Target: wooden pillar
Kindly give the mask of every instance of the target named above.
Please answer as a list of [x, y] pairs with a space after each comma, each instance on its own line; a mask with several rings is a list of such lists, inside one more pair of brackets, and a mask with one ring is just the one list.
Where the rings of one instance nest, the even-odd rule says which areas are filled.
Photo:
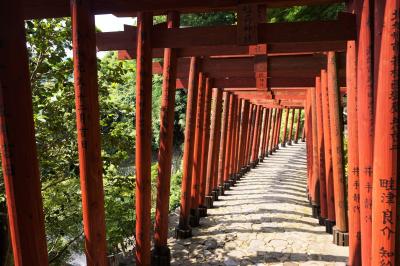
[[334, 191], [335, 203], [336, 225], [333, 230], [334, 238], [334, 243], [338, 245], [348, 245], [348, 233], [347, 214], [345, 198], [345, 184], [343, 160], [343, 135], [342, 112], [340, 104], [340, 93], [338, 84], [336, 62], [336, 56], [335, 52], [328, 52], [328, 62], [327, 66], [328, 84], [328, 93], [330, 114], [331, 132], [332, 157], [333, 169]]
[[37, 156], [32, 104], [32, 95], [29, 74], [28, 56], [26, 48], [26, 44], [22, 6], [18, 1], [0, 1], [0, 8], [0, 112], [0, 124], [1, 130], [0, 134], [1, 156], [9, 223], [9, 227], [14, 258], [15, 266], [28, 265], [46, 265], [48, 262], [40, 181], [39, 166]]
[[293, 137], [294, 120], [295, 116], [295, 108], [292, 108], [292, 113], [291, 117], [290, 128], [288, 140], [288, 145], [292, 145]]
[[191, 203], [190, 212], [190, 224], [193, 228], [200, 225], [199, 200], [199, 191], [201, 175], [201, 159], [202, 155], [203, 123], [204, 110], [205, 94], [205, 81], [204, 76], [202, 72], [200, 72], [198, 78], [198, 91], [196, 113], [196, 122], [195, 131], [193, 160], [192, 173]]
[[217, 99], [217, 110], [216, 125], [215, 130], [216, 128], [216, 136], [214, 149], [215, 159], [213, 162], [213, 175], [212, 173], [213, 181], [213, 196], [215, 201], [218, 200], [219, 192], [220, 192], [218, 186], [218, 170], [220, 154], [221, 134], [222, 124], [223, 102], [223, 90], [219, 88], [221, 96]]
[[250, 108], [250, 104], [248, 100], [242, 100], [244, 101], [243, 108], [240, 131], [240, 138], [239, 153], [239, 157], [242, 174], [245, 172], [246, 164], [245, 160], [246, 146], [247, 139], [248, 123]]
[[[74, 65], [74, 78], [76, 115], [80, 178], [82, 201], [83, 223], [84, 227], [86, 259], [88, 265], [108, 265], [107, 253], [105, 219], [103, 181], [102, 180], [102, 170], [99, 103], [98, 96], [97, 71], [96, 43], [94, 15], [91, 13], [89, 1], [78, 1], [71, 1], [72, 34]], [[150, 43], [145, 43], [144, 52], [143, 56], [147, 56], [145, 49], [150, 49]], [[150, 248], [146, 246], [146, 255]], [[151, 90], [151, 83], [150, 88], [146, 88]]]
[[284, 148], [286, 146], [287, 136], [287, 132], [289, 116], [290, 109], [288, 108], [286, 108], [286, 113], [284, 125], [284, 129], [283, 133], [282, 142], [281, 144]]
[[176, 238], [187, 238], [192, 236], [192, 230], [189, 224], [191, 192], [192, 171], [193, 163], [194, 140], [195, 134], [195, 128], [196, 118], [198, 83], [197, 58], [193, 57], [190, 60], [190, 64], [188, 88], [187, 106], [186, 113], [185, 143], [184, 145], [183, 164], [182, 169], [183, 169], [180, 213], [179, 224], [176, 230]]
[[150, 249], [151, 247], [149, 231], [151, 227], [151, 160], [152, 110], [152, 56], [151, 37], [153, 18], [152, 13], [146, 12], [139, 12], [137, 18], [138, 23], [137, 30], [137, 58], [141, 58], [137, 62], [136, 93], [136, 236], [136, 261], [137, 265], [150, 265]]
[[261, 115], [261, 106], [257, 105], [255, 108], [255, 118], [253, 138], [252, 148], [251, 155], [251, 164], [253, 168], [256, 166], [258, 158], [258, 148], [257, 150], [258, 144], [258, 134], [260, 130], [259, 123], [260, 125]]
[[268, 108], [264, 108], [264, 113], [263, 132], [261, 149], [261, 154], [260, 159], [264, 159], [265, 156], [266, 158], [267, 149], [266, 145], [268, 142], [268, 134], [269, 122], [270, 112]]
[[256, 107], [254, 104], [250, 104], [249, 120], [248, 123], [249, 123], [247, 137], [246, 161], [245, 162], [248, 167], [249, 170], [250, 168], [251, 156], [252, 144], [254, 128], [254, 124], [256, 112]]
[[203, 217], [207, 215], [207, 208], [205, 203], [207, 175], [208, 159], [209, 150], [210, 134], [210, 126], [211, 120], [210, 122], [211, 109], [212, 91], [212, 87], [210, 79], [207, 76], [205, 86], [205, 92], [204, 115], [203, 127], [202, 154], [202, 160], [201, 158], [202, 164], [201, 172], [200, 191], [199, 204], [200, 216]]
[[357, 95], [358, 129], [359, 154], [363, 154], [359, 158], [360, 201], [360, 217], [362, 236], [361, 246], [362, 258], [362, 262], [363, 266], [371, 266], [372, 214], [372, 205], [373, 147], [373, 134], [374, 96], [372, 66], [372, 35], [371, 28], [373, 24], [373, 18], [372, 1], [364, 0], [360, 1], [356, 12], [357, 14], [358, 39], [357, 46], [358, 53], [357, 58], [357, 88], [358, 86]]
[[228, 129], [229, 111], [231, 103], [230, 102], [230, 93], [226, 92], [223, 92], [223, 108], [221, 130], [221, 134], [219, 150], [218, 171], [218, 182], [217, 187], [219, 195], [224, 195], [224, 175], [226, 160], [226, 153], [227, 143]]
[[276, 137], [274, 145], [275, 149], [275, 152], [278, 148], [279, 150], [279, 144], [282, 122], [283, 113], [283, 109], [281, 107], [279, 110], [278, 108], [278, 113], [277, 126]]
[[297, 145], [299, 137], [301, 122], [300, 124], [301, 120], [301, 115], [302, 109], [299, 108], [298, 111], [298, 116], [297, 120], [296, 131], [294, 141]]
[[357, 107], [356, 60], [356, 49], [354, 41], [348, 41], [347, 45], [346, 72], [347, 93], [348, 101], [347, 107], [348, 113], [348, 192], [349, 218], [349, 265], [356, 266], [361, 266], [361, 242], [360, 219], [360, 191], [359, 168], [358, 137]]
[[305, 121], [303, 121], [302, 136], [302, 141], [305, 142], [306, 140], [306, 132]]
[[234, 129], [235, 125], [236, 103], [236, 97], [234, 94], [230, 94], [230, 99], [229, 100], [230, 104], [229, 109], [228, 120], [227, 135], [226, 152], [225, 154], [226, 162], [224, 166], [224, 172], [223, 179], [224, 189], [226, 190], [230, 188], [230, 181], [229, 183], [230, 175], [230, 170], [232, 169], [233, 163], [233, 147], [234, 135], [235, 131]]
[[312, 203], [311, 201], [313, 212], [313, 217], [318, 218], [320, 214], [320, 195], [319, 191], [320, 185], [320, 168], [319, 161], [318, 138], [318, 130], [317, 107], [317, 90], [320, 91], [320, 78], [319, 76], [315, 78], [315, 88], [312, 89], [311, 94], [311, 114], [312, 132], [310, 132], [312, 135], [312, 157], [313, 155], [312, 163], [313, 161], [312, 170], [312, 181], [311, 185], [312, 189]]
[[213, 208], [213, 196], [212, 194], [214, 182], [213, 174], [214, 162], [216, 159], [215, 149], [217, 138], [217, 123], [218, 123], [217, 119], [221, 116], [218, 112], [221, 108], [217, 105], [221, 105], [222, 97], [222, 91], [214, 88], [213, 93], [213, 98], [211, 110], [211, 119], [210, 136], [208, 152], [207, 163], [206, 181], [205, 200], [205, 204], [207, 208]]
[[275, 108], [273, 110], [273, 120], [272, 120], [270, 136], [269, 151], [270, 155], [272, 155], [274, 150], [274, 142], [276, 130], [277, 124], [277, 114], [278, 110], [279, 109]]
[[372, 265], [400, 265], [400, 196], [399, 192], [400, 176], [400, 116], [399, 111], [400, 101], [399, 71], [400, 23], [400, 4], [398, 0], [388, 0], [381, 10], [376, 9], [376, 13], [381, 12], [383, 13], [374, 17], [380, 20], [381, 27], [376, 29], [376, 32], [381, 32], [380, 51], [376, 56], [377, 64], [379, 67], [377, 70], [377, 94], [376, 103], [373, 176], [373, 187], [372, 250]]
[[[167, 245], [168, 233], [169, 200], [170, 194], [170, 184], [173, 147], [174, 112], [175, 104], [177, 65], [177, 54], [175, 49], [165, 48], [164, 53], [162, 95], [160, 113], [160, 141], [158, 157], [157, 195], [155, 220], [154, 241], [154, 248], [152, 254], [152, 261], [159, 266], [163, 263], [167, 266], [170, 261], [170, 251]], [[167, 28], [174, 28], [179, 26], [179, 13], [175, 12], [169, 12], [167, 19]]]
[[325, 222], [326, 232], [332, 234], [333, 226], [336, 224], [335, 211], [334, 188], [333, 175], [332, 154], [331, 139], [330, 114], [329, 113], [328, 84], [327, 86], [327, 73], [324, 68], [321, 72], [321, 83], [322, 101], [323, 121], [324, 133], [325, 173], [326, 178], [327, 208], [327, 214], [328, 216]]
[[319, 170], [318, 168], [319, 179], [320, 207], [319, 224], [325, 226], [325, 221], [328, 219], [327, 201], [326, 170], [325, 165], [325, 151], [324, 132], [322, 98], [322, 90], [321, 86], [322, 82], [322, 77], [320, 77], [319, 82], [316, 87], [316, 100], [317, 130], [318, 156], [317, 154], [318, 160], [318, 164]]
[[234, 168], [232, 171], [232, 178], [234, 179], [234, 183], [237, 179], [240, 179], [242, 175], [241, 167], [242, 167], [240, 159], [240, 151], [241, 133], [242, 119], [241, 115], [243, 110], [244, 110], [244, 100], [239, 98], [237, 98], [238, 107], [236, 110], [236, 134], [235, 147], [234, 162], [235, 160]]
[[258, 164], [259, 144], [259, 139], [261, 128], [262, 114], [262, 110], [260, 105], [257, 105], [256, 108], [256, 113], [254, 134], [253, 147], [252, 153], [252, 157], [251, 161], [256, 165]]
[[306, 144], [307, 150], [307, 182], [308, 196], [311, 204], [314, 199], [313, 198], [314, 193], [313, 192], [313, 188], [311, 184], [312, 183], [313, 171], [313, 147], [312, 120], [311, 96], [312, 91], [310, 89], [307, 94], [307, 98], [305, 112], [305, 118], [304, 123], [303, 132], [307, 131], [307, 134], [304, 133], [305, 136], [307, 140]]
[[266, 139], [265, 152], [265, 156], [268, 157], [269, 151], [269, 142], [271, 138], [271, 130], [273, 121], [273, 110], [274, 109], [270, 108], [268, 110], [268, 122], [266, 134]]

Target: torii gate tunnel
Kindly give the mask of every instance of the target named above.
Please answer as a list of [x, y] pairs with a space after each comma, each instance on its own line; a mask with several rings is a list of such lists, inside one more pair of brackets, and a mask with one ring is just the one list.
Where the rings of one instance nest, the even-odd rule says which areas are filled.
[[[170, 265], [170, 252], [167, 244], [169, 191], [171, 170], [175, 90], [184, 88], [188, 90], [183, 166], [180, 218], [176, 228], [176, 238], [188, 238], [192, 236], [191, 228], [197, 226], [216, 200], [248, 171], [282, 146], [305, 140], [307, 146], [308, 194], [313, 214], [332, 236], [336, 245], [349, 245], [349, 265], [400, 265], [400, 244], [399, 151], [400, 147], [399, 58], [400, 0], [356, 0], [347, 2], [347, 12], [339, 15], [337, 20], [282, 23], [266, 23], [266, 10], [270, 8], [343, 2], [334, 0], [201, 0], [128, 1], [124, 0], [0, 0], [0, 138], [3, 174], [6, 190], [8, 214], [15, 265], [47, 265], [48, 261], [35, 134], [24, 24], [25, 19], [72, 16], [76, 113], [86, 257], [88, 265], [108, 265], [107, 258], [99, 117], [96, 50], [119, 51], [120, 60], [137, 59], [136, 96], [136, 265]], [[151, 244], [151, 142], [152, 74], [163, 74], [157, 201], [153, 250]], [[237, 11], [238, 25], [179, 28], [180, 13]], [[137, 27], [126, 26], [123, 32], [95, 32], [94, 15], [107, 13], [137, 17]], [[348, 170], [345, 174], [343, 109], [347, 98]], [[167, 23], [153, 25], [153, 14], [168, 14]], [[162, 63], [153, 63], [153, 58], [163, 58]]]

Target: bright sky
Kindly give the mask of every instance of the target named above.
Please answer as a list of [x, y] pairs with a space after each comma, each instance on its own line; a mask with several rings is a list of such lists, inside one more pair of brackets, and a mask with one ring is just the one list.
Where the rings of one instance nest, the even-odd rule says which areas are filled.
[[124, 24], [133, 25], [136, 19], [132, 18], [123, 18], [115, 17], [114, 15], [108, 14], [110, 15], [96, 15], [95, 18], [95, 23], [97, 28], [104, 32], [113, 31], [123, 31], [123, 26]]
[[[123, 28], [124, 24], [131, 25], [133, 25], [136, 21], [136, 19], [132, 18], [123, 18], [115, 17], [114, 15], [108, 14], [110, 15], [96, 15], [95, 18], [95, 24], [97, 28], [104, 32], [119, 31], [123, 31]], [[98, 52], [97, 55], [100, 59], [101, 58], [107, 53], [105, 52]]]

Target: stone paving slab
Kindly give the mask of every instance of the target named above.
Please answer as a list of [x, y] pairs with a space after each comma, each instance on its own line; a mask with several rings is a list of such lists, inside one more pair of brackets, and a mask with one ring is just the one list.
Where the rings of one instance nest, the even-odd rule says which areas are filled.
[[306, 150], [304, 142], [281, 148], [271, 156], [267, 158], [238, 182], [236, 186], [226, 192], [226, 196], [221, 196], [219, 201], [214, 203], [215, 208], [208, 210], [208, 217], [201, 219], [201, 226], [193, 229], [193, 238], [184, 240], [177, 240], [173, 238], [173, 228], [177, 225], [179, 209], [170, 215], [170, 232], [169, 245], [171, 249], [172, 265], [224, 265], [228, 266], [247, 265], [305, 266], [318, 265], [334, 266], [346, 265], [348, 254], [348, 248], [335, 246], [332, 242], [332, 236], [324, 232], [325, 228], [318, 225], [318, 221], [311, 217], [311, 212], [306, 195]]

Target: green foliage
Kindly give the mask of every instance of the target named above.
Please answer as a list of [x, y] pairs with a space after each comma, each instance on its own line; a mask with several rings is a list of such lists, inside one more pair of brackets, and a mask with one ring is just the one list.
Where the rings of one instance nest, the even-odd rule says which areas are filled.
[[275, 23], [276, 22], [288, 22], [301, 21], [324, 20], [329, 20], [336, 19], [338, 12], [344, 11], [345, 6], [344, 2], [339, 4], [320, 6], [299, 6], [288, 8], [284, 8], [268, 9], [268, 13], [267, 17], [269, 18], [269, 22]]

